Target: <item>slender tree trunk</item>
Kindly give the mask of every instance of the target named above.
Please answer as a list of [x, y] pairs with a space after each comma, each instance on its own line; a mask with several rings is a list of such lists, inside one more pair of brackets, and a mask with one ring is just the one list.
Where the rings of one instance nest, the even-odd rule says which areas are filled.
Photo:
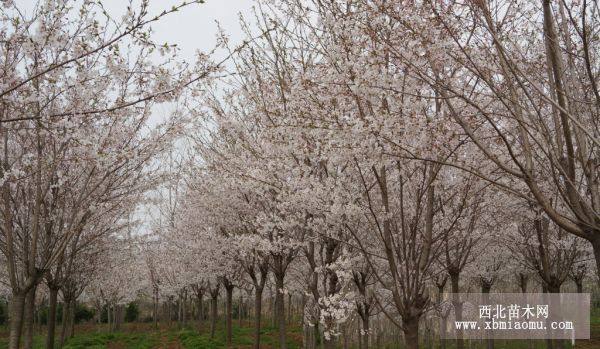
[[35, 301], [36, 287], [32, 287], [26, 295], [25, 299], [23, 321], [24, 349], [32, 349], [33, 347], [34, 328], [35, 308]]
[[158, 307], [159, 309], [158, 300], [158, 292], [156, 289], [153, 296], [153, 317], [154, 327], [155, 329], [158, 328]]
[[107, 312], [107, 321], [108, 331], [111, 332], [112, 332], [111, 315], [110, 305], [107, 304], [106, 306]]
[[279, 336], [279, 345], [280, 349], [287, 349], [286, 334], [286, 324], [285, 313], [284, 296], [282, 292], [281, 292], [284, 288], [284, 273], [276, 273], [275, 275], [276, 287], [275, 292], [276, 292], [275, 296], [276, 320], [278, 324]]
[[203, 329], [203, 320], [204, 316], [203, 301], [203, 294], [198, 294], [197, 297], [197, 302], [198, 312], [197, 316], [198, 324], [198, 331], [201, 333]]
[[361, 339], [362, 343], [362, 348], [364, 349], [368, 349], [369, 347], [369, 327], [370, 327], [368, 314], [367, 314], [361, 318], [362, 322], [362, 326], [364, 334], [363, 334]]
[[271, 322], [273, 327], [277, 327], [277, 307], [276, 305], [277, 299], [276, 295], [274, 295], [271, 287], [269, 287], [269, 302], [271, 317]]
[[54, 347], [55, 336], [56, 326], [56, 314], [57, 304], [58, 288], [53, 287], [49, 289], [49, 304], [47, 324], [46, 349], [53, 349]]
[[335, 336], [330, 335], [327, 339], [324, 335], [323, 342], [323, 348], [326, 349], [335, 349], [337, 346], [336, 340]]
[[179, 297], [179, 299], [177, 303], [176, 302], [177, 308], [177, 321], [178, 327], [181, 327], [182, 317], [182, 304], [181, 297]]
[[[462, 321], [462, 313], [463, 313], [462, 309], [463, 307], [458, 295], [459, 291], [459, 284], [460, 272], [453, 272], [449, 274], [451, 282], [452, 301], [455, 312], [456, 321]], [[456, 349], [464, 349], [463, 333], [462, 329], [457, 329], [456, 337]]]
[[169, 299], [167, 301], [167, 310], [168, 322], [170, 328], [172, 325], [172, 304], [170, 296]]
[[[562, 285], [556, 284], [550, 284], [552, 285], [548, 285], [547, 290], [549, 293], [553, 293], [557, 294], [561, 292], [560, 290], [561, 286]], [[565, 345], [564, 340], [562, 339], [553, 339], [555, 340], [550, 340], [553, 341], [556, 345], [554, 346], [558, 349], [564, 349]], [[550, 308], [554, 309], [559, 308], [561, 308], [559, 304], [556, 308], [554, 305], [550, 304]], [[552, 314], [550, 314], [550, 319], [552, 319]]]
[[[600, 238], [596, 238], [598, 239], [592, 240], [590, 241], [592, 245], [594, 253], [596, 263], [597, 281], [599, 287], [600, 285]], [[595, 236], [599, 236], [600, 232], [597, 231], [593, 233]]]
[[121, 323], [120, 314], [120, 305], [115, 305], [113, 308], [114, 329], [115, 333], [116, 332], [120, 330], [120, 321]]
[[254, 313], [255, 311], [254, 328], [254, 349], [260, 349], [260, 336], [261, 324], [262, 302], [262, 295], [263, 289], [255, 288], [255, 300], [254, 304], [255, 306]]
[[[484, 304], [489, 302], [489, 294], [491, 289], [491, 285], [486, 283], [482, 284], [482, 292], [484, 295]], [[494, 349], [494, 339], [492, 338], [487, 338], [486, 341], [486, 348], [489, 349]]]
[[288, 293], [288, 323], [291, 324], [292, 324], [292, 294], [290, 293]]
[[215, 333], [216, 329], [217, 313], [217, 305], [218, 307], [217, 301], [218, 295], [211, 295], [211, 315], [210, 334], [211, 338], [214, 338]]
[[233, 287], [232, 285], [230, 286], [226, 286], [226, 339], [226, 343], [228, 347], [231, 347], [232, 343], [232, 305], [233, 291]]
[[[519, 287], [521, 291], [522, 294], [526, 297], [528, 281], [528, 276], [522, 273], [518, 274], [519, 280]], [[534, 347], [534, 343], [532, 339], [528, 339], [527, 341], [528, 343], [528, 347], [529, 349], [533, 349]]]
[[69, 331], [68, 335], [69, 334], [68, 338], [72, 338], [74, 335], [75, 322], [76, 306], [76, 300], [73, 300], [71, 303], [70, 314]]
[[403, 330], [405, 338], [406, 346], [407, 349], [419, 349], [419, 318], [413, 318], [411, 319], [404, 320], [404, 326]]
[[242, 321], [244, 302], [243, 297], [241, 291], [240, 293], [238, 307], [238, 327], [242, 328]]
[[67, 338], [68, 334], [67, 332], [69, 327], [70, 307], [71, 300], [67, 299], [66, 298], [63, 304], [62, 319], [62, 320], [60, 343], [61, 348], [64, 345]]
[[23, 325], [23, 318], [25, 299], [25, 294], [19, 293], [14, 294], [10, 302], [10, 322], [9, 345], [8, 349], [18, 349], [20, 344], [21, 334], [22, 329]]
[[187, 324], [187, 296], [185, 293], [184, 296], [182, 298], [182, 320], [183, 326], [184, 328]]
[[439, 320], [440, 334], [440, 338], [439, 345], [441, 349], [446, 349], [446, 342], [447, 342], [446, 338], [447, 326], [446, 322], [447, 318], [445, 315], [446, 314], [441, 308], [441, 307], [446, 280], [436, 285], [438, 289], [437, 300], [437, 305], [439, 308], [440, 316]]

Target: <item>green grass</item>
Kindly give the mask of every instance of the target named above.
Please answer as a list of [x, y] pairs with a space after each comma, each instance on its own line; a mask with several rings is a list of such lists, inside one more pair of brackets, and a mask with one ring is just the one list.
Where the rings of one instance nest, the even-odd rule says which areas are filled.
[[[76, 329], [76, 335], [67, 341], [63, 349], [105, 349], [111, 346], [126, 349], [150, 349], [167, 347], [171, 344], [179, 343], [186, 349], [200, 348], [209, 349], [226, 349], [225, 322], [218, 322], [214, 338], [210, 338], [208, 323], [204, 323], [204, 330], [199, 334], [195, 327], [189, 327], [180, 329], [175, 327], [155, 329], [148, 324], [126, 324], [122, 332], [108, 333], [105, 326], [99, 328], [94, 325], [83, 325], [88, 327]], [[253, 328], [248, 325], [239, 328], [235, 321], [232, 331], [232, 343], [234, 348], [251, 348], [253, 343]], [[575, 349], [593, 349], [600, 348], [597, 341], [600, 334], [600, 310], [596, 309], [591, 314], [592, 337], [597, 339], [590, 341], [578, 341]], [[278, 332], [276, 327], [266, 326], [261, 330], [261, 344], [265, 347], [278, 348]], [[302, 328], [298, 325], [288, 326], [288, 349], [300, 349], [302, 345]], [[529, 349], [528, 340], [495, 340], [495, 349]], [[44, 334], [39, 334], [34, 337], [34, 349], [43, 349], [45, 340]], [[485, 349], [485, 342], [473, 341], [469, 344], [465, 340], [465, 348], [476, 349]], [[402, 349], [403, 345], [399, 343], [382, 343], [381, 349]], [[547, 343], [543, 340], [534, 340], [533, 349], [545, 349]], [[7, 349], [6, 329], [0, 339], [0, 349]], [[455, 341], [448, 339], [446, 349], [455, 349]], [[570, 342], [565, 340], [565, 349], [571, 348]], [[433, 348], [439, 348], [439, 343], [434, 343]], [[423, 341], [421, 348], [428, 348]], [[58, 336], [61, 331], [56, 331]]]
[[[99, 332], [95, 330], [81, 331], [76, 331], [75, 336], [67, 341], [62, 349], [106, 349], [111, 344], [123, 349], [145, 349], [160, 348], [169, 344], [179, 342], [186, 349], [198, 348], [213, 349], [227, 348], [224, 322], [218, 322], [214, 338], [210, 338], [208, 323], [204, 325], [205, 330], [200, 334], [195, 328], [185, 328], [181, 329], [173, 328], [153, 329], [146, 327], [133, 329], [125, 327], [123, 332], [109, 333], [102, 328]], [[232, 330], [232, 342], [234, 347], [251, 347], [254, 340], [252, 327], [239, 327], [235, 324]], [[276, 328], [267, 326], [261, 330], [261, 343], [266, 346], [277, 347], [278, 339], [278, 332]], [[302, 347], [301, 339], [301, 328], [292, 325], [288, 330], [288, 349], [298, 349]], [[37, 334], [34, 338], [34, 349], [44, 349], [45, 334]], [[8, 345], [6, 337], [0, 337], [0, 349], [5, 349]], [[55, 348], [59, 348], [58, 341]]]
[[116, 333], [91, 333], [78, 335], [68, 340], [63, 349], [84, 349], [88, 348], [93, 349], [105, 349], [109, 343], [117, 343], [122, 344], [124, 348], [133, 349], [148, 349], [155, 348], [158, 344], [158, 339], [155, 333], [127, 333], [120, 332]]
[[[209, 330], [207, 329], [200, 334], [196, 330], [188, 329], [183, 329], [176, 332], [176, 336], [184, 348], [188, 349], [197, 348], [215, 349], [222, 348], [226, 348], [226, 336], [224, 324], [220, 323], [216, 329], [214, 338], [210, 338]], [[254, 343], [253, 329], [249, 327], [240, 327], [234, 326], [232, 329], [232, 344], [234, 347], [245, 346], [250, 346]], [[278, 339], [278, 333], [276, 328], [272, 327], [266, 327], [261, 330], [261, 344], [277, 347]], [[297, 339], [301, 337], [301, 329], [293, 326], [288, 329], [288, 336], [287, 343], [289, 349], [298, 349], [302, 347], [302, 343]]]
[[[92, 332], [77, 334], [66, 342], [62, 349], [105, 349], [109, 343], [122, 343], [124, 348], [131, 349], [151, 349], [158, 347], [158, 338], [156, 333], [125, 333], [121, 332], [115, 333], [105, 333], [101, 332], [97, 333]], [[45, 337], [42, 335], [36, 335], [34, 338], [34, 349], [43, 349], [45, 346]], [[0, 349], [4, 349], [8, 347], [7, 338], [0, 338]], [[56, 348], [60, 347], [57, 340]]]

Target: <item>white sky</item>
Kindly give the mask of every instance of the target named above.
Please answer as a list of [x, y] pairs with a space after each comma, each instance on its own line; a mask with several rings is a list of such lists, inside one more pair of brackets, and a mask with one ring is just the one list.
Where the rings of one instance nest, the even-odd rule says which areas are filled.
[[[242, 14], [251, 24], [254, 19], [252, 15], [253, 0], [205, 0], [205, 4], [194, 4], [186, 7], [182, 10], [169, 15], [152, 24], [153, 38], [159, 44], [166, 42], [177, 45], [180, 49], [179, 58], [193, 63], [196, 50], [209, 53], [215, 46], [217, 41], [218, 23], [230, 38], [230, 45], [236, 48], [243, 40], [243, 34], [239, 24], [239, 15]], [[102, 3], [111, 16], [116, 19], [120, 19], [125, 12], [129, 0], [103, 0]], [[156, 15], [166, 9], [170, 9], [174, 5], [180, 4], [183, 0], [150, 0], [150, 16]], [[134, 218], [141, 219], [143, 222], [138, 231], [144, 231], [150, 228], [151, 217], [158, 213], [150, 207], [145, 207], [136, 213]], [[172, 106], [168, 104], [155, 105], [150, 123], [154, 123], [170, 113]], [[14, 0], [15, 4], [25, 13], [30, 14], [38, 0]], [[217, 61], [224, 56], [224, 52], [217, 52], [212, 61]], [[139, 4], [139, 0], [134, 0], [134, 4]]]
[[[193, 4], [178, 12], [171, 14], [152, 25], [153, 31], [153, 38], [159, 43], [169, 42], [171, 44], [177, 44], [181, 50], [180, 57], [188, 61], [193, 61], [194, 53], [198, 50], [205, 52], [209, 51], [216, 45], [217, 21], [230, 37], [232, 46], [242, 42], [242, 32], [239, 25], [239, 13], [251, 19], [251, 11], [253, 4], [253, 0], [205, 0], [205, 4]], [[103, 4], [111, 16], [117, 19], [121, 17], [129, 1], [125, 0], [102, 0]], [[158, 14], [165, 9], [169, 9], [174, 5], [180, 4], [184, 0], [150, 0], [150, 15]], [[29, 13], [38, 0], [14, 0], [15, 5]], [[134, 0], [134, 4], [138, 4], [140, 0]]]

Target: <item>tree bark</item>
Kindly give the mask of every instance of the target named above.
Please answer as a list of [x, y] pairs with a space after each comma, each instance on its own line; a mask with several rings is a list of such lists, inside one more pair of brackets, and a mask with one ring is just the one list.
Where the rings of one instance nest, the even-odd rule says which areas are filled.
[[[598, 238], [590, 241], [592, 244], [593, 249], [595, 258], [597, 275], [598, 285], [599, 287], [600, 285], [600, 238]], [[595, 232], [595, 236], [600, 236], [600, 232]]]
[[276, 288], [275, 301], [276, 314], [278, 326], [279, 334], [279, 345], [280, 349], [287, 349], [286, 334], [286, 324], [285, 313], [284, 296], [282, 292], [284, 288], [284, 274], [280, 273], [275, 273]]
[[182, 318], [182, 323], [184, 328], [187, 324], [187, 294], [184, 293], [183, 297], [181, 298], [182, 306], [181, 304]]
[[35, 298], [36, 288], [34, 285], [27, 293], [25, 299], [23, 321], [23, 332], [24, 340], [23, 347], [26, 349], [32, 349], [33, 347], [34, 328], [35, 306]]
[[361, 338], [362, 344], [362, 348], [364, 349], [368, 349], [369, 347], [369, 326], [370, 328], [369, 320], [369, 316], [367, 315], [362, 318], [362, 326], [364, 333]]
[[71, 301], [70, 316], [69, 329], [68, 338], [72, 338], [74, 335], [75, 321], [76, 307], [77, 301], [75, 300]]
[[211, 315], [210, 334], [211, 338], [214, 338], [216, 329], [217, 312], [217, 308], [218, 304], [217, 303], [218, 293], [216, 294], [211, 294]]
[[[462, 303], [459, 298], [459, 284], [460, 272], [453, 272], [449, 274], [451, 282], [452, 302], [454, 308], [456, 321], [462, 321]], [[463, 334], [462, 330], [457, 329], [456, 349], [464, 349], [464, 343]]]
[[158, 327], [158, 310], [159, 306], [158, 289], [155, 288], [153, 298], [153, 316], [154, 328], [157, 329]]
[[238, 327], [242, 328], [242, 322], [243, 312], [244, 302], [243, 297], [241, 291], [240, 293], [238, 307]]
[[291, 324], [292, 324], [292, 318], [293, 314], [292, 313], [292, 293], [288, 293], [288, 323]]
[[418, 336], [419, 328], [419, 318], [410, 318], [405, 320], [403, 319], [404, 323], [403, 330], [405, 338], [406, 344], [407, 349], [419, 349], [419, 334]]
[[[491, 284], [486, 283], [482, 283], [482, 292], [484, 295], [484, 302], [487, 303], [489, 302], [489, 295], [491, 288]], [[494, 339], [490, 338], [486, 338], [486, 348], [489, 349], [494, 349]]]
[[255, 307], [254, 334], [255, 341], [254, 342], [254, 349], [260, 349], [260, 337], [261, 325], [262, 303], [262, 296], [263, 290], [256, 288], [255, 291], [255, 301], [254, 303]]
[[197, 297], [197, 302], [198, 312], [197, 316], [198, 324], [198, 332], [202, 333], [203, 327], [204, 310], [203, 307], [203, 294], [198, 292]]
[[64, 346], [65, 342], [68, 337], [68, 333], [70, 317], [70, 305], [72, 301], [66, 298], [63, 304], [62, 319], [61, 335], [60, 340], [60, 347]]
[[225, 287], [226, 291], [226, 343], [229, 348], [232, 344], [232, 306], [233, 290], [234, 286], [228, 283]]
[[57, 304], [58, 288], [53, 287], [49, 289], [49, 304], [47, 324], [46, 349], [53, 349], [54, 347], [56, 326], [56, 314]]
[[10, 302], [10, 322], [9, 345], [8, 349], [18, 349], [20, 344], [21, 334], [23, 322], [23, 318], [25, 299], [25, 294], [18, 293], [14, 294]]
[[112, 327], [111, 310], [111, 306], [107, 304], [106, 306], [107, 312], [107, 323], [109, 332], [112, 332]]

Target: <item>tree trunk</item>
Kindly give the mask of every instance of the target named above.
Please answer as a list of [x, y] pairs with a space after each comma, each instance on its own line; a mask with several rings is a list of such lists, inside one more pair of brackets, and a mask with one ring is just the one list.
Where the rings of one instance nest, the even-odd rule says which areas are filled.
[[158, 306], [159, 308], [158, 301], [158, 293], [156, 290], [155, 293], [153, 297], [153, 316], [154, 328], [157, 329], [158, 327]]
[[226, 286], [226, 339], [226, 343], [228, 347], [231, 347], [232, 343], [232, 303], [233, 291], [233, 287], [232, 285], [230, 286]]
[[418, 349], [419, 345], [419, 318], [412, 318], [404, 320], [403, 318], [404, 323], [403, 330], [405, 338], [406, 346], [407, 349]]
[[201, 333], [203, 329], [203, 320], [204, 316], [203, 301], [203, 293], [202, 295], [201, 293], [197, 295], [197, 302], [198, 312], [197, 316], [198, 324], [198, 332]]
[[277, 326], [277, 307], [276, 305], [277, 299], [276, 295], [274, 295], [271, 286], [269, 289], [269, 301], [271, 320], [272, 326], [275, 327]]
[[33, 347], [34, 328], [35, 308], [35, 298], [36, 288], [35, 286], [30, 289], [25, 298], [24, 311], [23, 319], [23, 323], [24, 349], [32, 349]]
[[49, 304], [47, 324], [46, 349], [53, 349], [54, 347], [55, 336], [56, 326], [56, 313], [57, 303], [58, 289], [53, 287], [54, 288], [49, 288]]
[[182, 318], [182, 301], [180, 296], [179, 299], [176, 304], [177, 304], [177, 319], [178, 327], [181, 328]]
[[[482, 283], [482, 292], [484, 295], [484, 303], [488, 303], [489, 301], [489, 294], [491, 290], [491, 284], [486, 283]], [[489, 349], [494, 349], [494, 339], [492, 338], [487, 338], [486, 341], [486, 348]]]
[[[597, 281], [599, 287], [600, 285], [600, 238], [596, 238], [598, 239], [592, 240], [590, 241], [592, 245], [594, 253], [596, 263]], [[595, 231], [595, 235], [598, 236], [600, 235], [600, 232]]]
[[286, 324], [285, 313], [284, 296], [282, 292], [284, 288], [284, 273], [276, 273], [275, 276], [276, 285], [275, 304], [277, 321], [278, 325], [279, 335], [279, 345], [280, 349], [287, 349], [286, 334]]
[[240, 296], [238, 306], [238, 327], [242, 328], [242, 319], [244, 307], [244, 297], [242, 297], [242, 293], [240, 291]]
[[76, 300], [73, 300], [71, 303], [70, 314], [69, 330], [68, 334], [68, 338], [72, 338], [74, 335], [75, 318], [76, 308]]
[[362, 348], [364, 349], [368, 349], [369, 347], [369, 327], [370, 327], [368, 314], [362, 318], [362, 326], [364, 334], [363, 334], [361, 339], [362, 343]]
[[[452, 298], [452, 302], [455, 312], [455, 317], [456, 321], [462, 321], [462, 303], [459, 298], [459, 284], [460, 272], [453, 272], [449, 274], [451, 282], [451, 291], [453, 294]], [[464, 347], [463, 333], [462, 329], [457, 329], [456, 338], [456, 349], [463, 349]]]
[[255, 300], [254, 304], [255, 306], [254, 313], [255, 311], [254, 328], [254, 349], [260, 349], [260, 337], [261, 323], [262, 301], [262, 295], [263, 289], [255, 288]]
[[184, 328], [187, 324], [187, 296], [185, 293], [181, 300], [182, 304], [182, 320], [183, 326]]
[[106, 307], [107, 311], [107, 321], [108, 331], [111, 332], [112, 332], [111, 321], [111, 314], [110, 307], [107, 303]]
[[216, 329], [217, 311], [217, 305], [218, 307], [217, 301], [218, 295], [211, 295], [211, 315], [210, 334], [211, 338], [214, 338]]
[[292, 324], [292, 295], [290, 292], [288, 295], [288, 323], [291, 324]]
[[121, 305], [116, 305], [113, 307], [114, 329], [115, 331], [119, 331], [120, 330], [121, 320], [121, 315], [120, 308], [121, 310]]
[[338, 346], [336, 344], [336, 340], [335, 336], [330, 335], [329, 338], [324, 337], [323, 340], [323, 348], [326, 349], [334, 349]]
[[169, 297], [167, 301], [167, 308], [168, 324], [170, 328], [172, 324], [172, 309], [171, 298]]
[[25, 294], [18, 293], [14, 294], [10, 302], [10, 322], [9, 345], [8, 349], [18, 349], [20, 344], [21, 334], [23, 322], [23, 318], [25, 299]]
[[71, 300], [67, 299], [66, 298], [63, 304], [62, 319], [61, 335], [60, 340], [60, 346], [63, 347], [68, 336], [68, 333], [67, 333], [69, 326], [70, 308]]

